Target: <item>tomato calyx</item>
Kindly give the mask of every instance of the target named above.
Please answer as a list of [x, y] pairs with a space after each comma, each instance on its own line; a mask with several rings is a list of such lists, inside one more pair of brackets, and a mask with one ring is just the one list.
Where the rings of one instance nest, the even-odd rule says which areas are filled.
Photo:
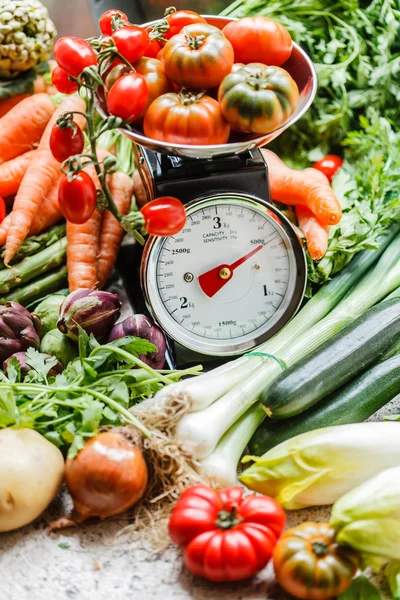
[[188, 90], [184, 87], [178, 94], [181, 104], [185, 106], [189, 106], [189, 105], [197, 103], [206, 93], [206, 90], [202, 91], [198, 93]]
[[315, 555], [319, 558], [325, 557], [328, 554], [329, 550], [327, 544], [321, 540], [319, 541], [314, 541], [312, 544], [312, 549]]
[[193, 36], [188, 32], [186, 28], [184, 28], [184, 32], [187, 40], [187, 44], [191, 49], [196, 50], [200, 48], [203, 44], [207, 36], [203, 35], [199, 35]]
[[243, 521], [243, 518], [239, 516], [236, 504], [233, 504], [230, 511], [227, 511], [224, 507], [218, 514], [217, 521], [216, 519], [215, 525], [220, 529], [225, 530], [232, 529], [238, 525]]

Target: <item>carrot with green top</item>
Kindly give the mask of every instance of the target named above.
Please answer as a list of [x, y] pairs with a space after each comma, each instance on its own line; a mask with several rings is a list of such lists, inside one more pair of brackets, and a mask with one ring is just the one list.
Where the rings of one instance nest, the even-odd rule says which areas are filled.
[[[14, 203], [14, 207], [12, 213], [11, 224], [6, 243], [5, 264], [7, 265], [16, 253], [29, 232], [38, 209], [43, 200], [48, 195], [60, 176], [60, 164], [53, 156], [49, 146], [49, 142], [52, 129], [57, 120], [64, 112], [77, 111], [84, 112], [86, 107], [84, 100], [77, 95], [65, 98], [48, 123], [35, 154], [22, 181]], [[82, 129], [85, 125], [87, 120], [81, 115], [75, 115], [74, 120]]]
[[269, 168], [269, 178], [271, 198], [275, 201], [285, 204], [297, 206], [298, 205], [307, 206], [323, 225], [332, 225], [336, 224], [341, 220], [342, 212], [341, 206], [325, 175], [315, 169], [311, 168], [302, 170], [295, 170], [288, 167], [277, 155], [270, 151], [264, 149], [262, 152]]

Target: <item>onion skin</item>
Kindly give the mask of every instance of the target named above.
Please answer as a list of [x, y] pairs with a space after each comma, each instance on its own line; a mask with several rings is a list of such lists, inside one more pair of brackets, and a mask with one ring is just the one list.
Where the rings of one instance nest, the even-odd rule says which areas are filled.
[[166, 343], [165, 338], [161, 330], [151, 322], [149, 318], [144, 315], [136, 314], [127, 318], [123, 321], [114, 325], [109, 335], [108, 341], [111, 342], [127, 336], [133, 336], [146, 339], [157, 347], [157, 352], [149, 353], [146, 355], [139, 355], [139, 358], [148, 365], [157, 370], [163, 369], [165, 363]]
[[90, 517], [97, 517], [101, 519], [120, 514], [135, 504], [143, 495], [146, 489], [148, 480], [148, 471], [140, 447], [129, 440], [119, 431], [109, 431], [100, 433], [89, 441], [75, 458], [66, 460], [65, 479], [80, 521]]

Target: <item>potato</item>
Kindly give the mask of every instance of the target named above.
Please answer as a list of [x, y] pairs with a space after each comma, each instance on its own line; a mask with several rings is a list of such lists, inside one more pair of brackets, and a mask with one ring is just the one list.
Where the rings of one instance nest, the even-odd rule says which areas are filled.
[[64, 474], [64, 458], [59, 449], [34, 430], [28, 429], [15, 430], [7, 428], [0, 430], [0, 532], [10, 531], [21, 527], [31, 522], [41, 514], [55, 497], [62, 482]]

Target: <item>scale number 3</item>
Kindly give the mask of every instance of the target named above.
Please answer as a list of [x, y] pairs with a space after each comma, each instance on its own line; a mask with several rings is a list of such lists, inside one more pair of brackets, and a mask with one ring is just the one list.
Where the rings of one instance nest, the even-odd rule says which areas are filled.
[[221, 220], [219, 216], [213, 218], [214, 224], [213, 228], [216, 229], [220, 229], [221, 227]]

